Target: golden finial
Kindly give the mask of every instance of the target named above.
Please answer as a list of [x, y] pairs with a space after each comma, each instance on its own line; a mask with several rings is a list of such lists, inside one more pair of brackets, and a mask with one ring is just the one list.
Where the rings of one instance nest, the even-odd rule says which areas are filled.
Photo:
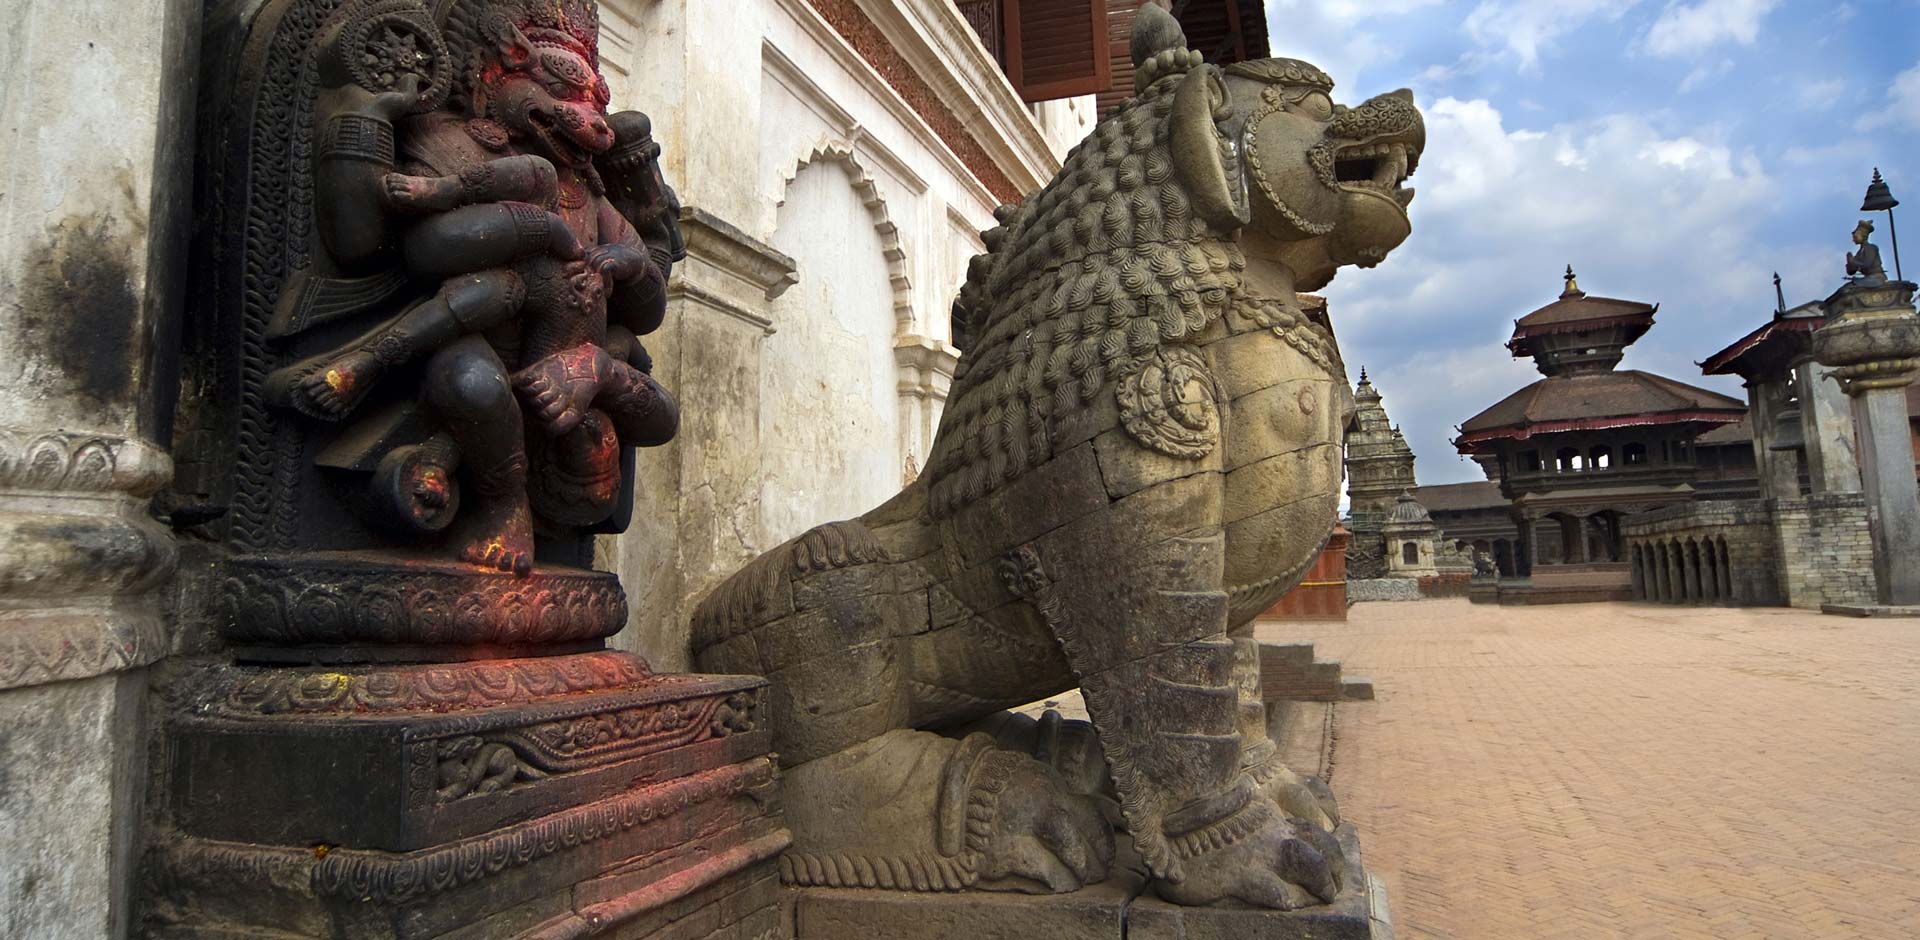
[[1576, 276], [1570, 264], [1568, 264], [1564, 277], [1565, 285], [1562, 296], [1565, 297], [1582, 293], [1577, 283]]

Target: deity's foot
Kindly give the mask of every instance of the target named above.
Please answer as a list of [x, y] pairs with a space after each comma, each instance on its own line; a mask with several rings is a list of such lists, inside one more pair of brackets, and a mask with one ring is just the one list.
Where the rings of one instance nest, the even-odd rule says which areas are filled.
[[1073, 793], [1056, 771], [1025, 755], [1001, 749], [984, 733], [959, 740], [904, 728], [789, 770], [782, 785], [795, 847], [782, 860], [783, 880], [798, 885], [944, 891], [972, 888], [1060, 894], [1106, 879], [1114, 857], [1113, 833], [1094, 797]]
[[384, 195], [388, 204], [398, 209], [417, 212], [446, 212], [462, 205], [462, 187], [458, 178], [448, 177], [437, 178], [388, 172], [383, 178]]
[[384, 371], [384, 365], [365, 343], [359, 343], [344, 353], [329, 353], [313, 357], [275, 371], [265, 382], [265, 391], [270, 401], [316, 419], [335, 422], [352, 411], [367, 395]]
[[551, 435], [560, 436], [573, 429], [585, 417], [611, 365], [607, 352], [594, 345], [584, 344], [578, 347], [550, 354], [513, 375], [512, 382], [523, 404]]
[[1155, 889], [1163, 899], [1182, 905], [1207, 905], [1225, 901], [1283, 910], [1291, 910], [1333, 901], [1339, 892], [1342, 852], [1330, 832], [1301, 819], [1290, 819], [1266, 800], [1255, 798], [1234, 814], [1172, 838], [1176, 857], [1180, 860], [1179, 880], [1156, 880]]
[[472, 501], [457, 524], [455, 544], [459, 544], [458, 557], [465, 562], [525, 577], [532, 572], [534, 552], [531, 511], [522, 490], [513, 494]]

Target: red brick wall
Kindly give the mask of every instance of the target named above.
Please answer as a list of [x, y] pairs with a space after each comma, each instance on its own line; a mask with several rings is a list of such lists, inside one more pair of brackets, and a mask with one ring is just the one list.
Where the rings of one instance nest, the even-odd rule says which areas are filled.
[[1346, 553], [1350, 537], [1348, 530], [1337, 524], [1320, 556], [1301, 583], [1260, 615], [1259, 619], [1286, 620], [1343, 621], [1347, 619], [1347, 606], [1345, 572]]

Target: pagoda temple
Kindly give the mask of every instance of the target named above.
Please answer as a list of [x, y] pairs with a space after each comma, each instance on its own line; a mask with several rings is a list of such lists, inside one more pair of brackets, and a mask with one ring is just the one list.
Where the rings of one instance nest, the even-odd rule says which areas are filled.
[[1543, 378], [1520, 389], [1460, 425], [1455, 447], [1481, 464], [1509, 501], [1521, 544], [1515, 566], [1519, 577], [1501, 581], [1499, 600], [1504, 603], [1561, 602], [1631, 598], [1632, 582], [1621, 526], [1622, 516], [1694, 500], [1699, 467], [1693, 448], [1702, 433], [1740, 422], [1748, 408], [1739, 400], [1658, 375], [1617, 368], [1626, 348], [1652, 328], [1657, 305], [1588, 295], [1580, 289], [1570, 266], [1561, 295], [1553, 302], [1517, 320], [1508, 347], [1514, 357], [1532, 357]]

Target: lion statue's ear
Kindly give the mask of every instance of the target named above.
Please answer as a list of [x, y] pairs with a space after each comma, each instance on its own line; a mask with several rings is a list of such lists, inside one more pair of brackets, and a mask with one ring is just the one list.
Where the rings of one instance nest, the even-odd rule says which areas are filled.
[[1169, 119], [1169, 141], [1173, 165], [1198, 214], [1214, 225], [1227, 231], [1246, 225], [1252, 217], [1243, 168], [1237, 164], [1244, 159], [1244, 146], [1223, 140], [1215, 119], [1227, 102], [1227, 93], [1219, 68], [1204, 65], [1190, 70], [1176, 91]]
[[482, 26], [487, 38], [495, 47], [503, 63], [516, 68], [524, 66], [532, 59], [533, 51], [532, 43], [520, 29], [507, 17], [497, 12], [491, 12], [482, 20]]

